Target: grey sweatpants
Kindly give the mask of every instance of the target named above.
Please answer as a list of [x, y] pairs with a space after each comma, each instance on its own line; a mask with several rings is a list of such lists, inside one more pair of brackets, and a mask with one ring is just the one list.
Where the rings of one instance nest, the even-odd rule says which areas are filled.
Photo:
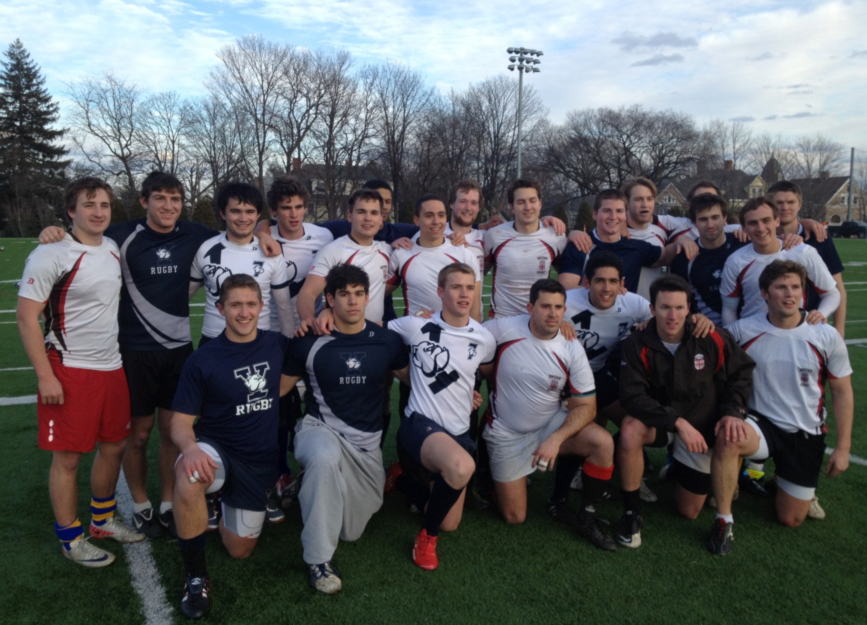
[[304, 471], [299, 498], [304, 526], [302, 531], [303, 559], [307, 564], [320, 564], [331, 560], [340, 540], [353, 541], [359, 539], [373, 514], [382, 506], [385, 477], [381, 451], [378, 447], [369, 451], [361, 451], [318, 419], [307, 415], [296, 427], [295, 456]]

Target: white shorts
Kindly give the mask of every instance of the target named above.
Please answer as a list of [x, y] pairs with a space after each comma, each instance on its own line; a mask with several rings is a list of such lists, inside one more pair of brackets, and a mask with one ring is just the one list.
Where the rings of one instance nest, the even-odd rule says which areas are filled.
[[569, 411], [561, 411], [554, 415], [545, 427], [539, 430], [526, 433], [515, 433], [496, 426], [484, 427], [483, 436], [488, 444], [492, 477], [495, 482], [506, 483], [515, 481], [528, 475], [538, 470], [532, 466], [533, 454], [540, 444], [562, 425]]
[[674, 446], [673, 457], [685, 466], [698, 472], [704, 474], [711, 474], [711, 461], [713, 453], [713, 448], [709, 447], [706, 453], [697, 453], [689, 452], [685, 444], [679, 435], [671, 433], [669, 435], [669, 443], [673, 437]]

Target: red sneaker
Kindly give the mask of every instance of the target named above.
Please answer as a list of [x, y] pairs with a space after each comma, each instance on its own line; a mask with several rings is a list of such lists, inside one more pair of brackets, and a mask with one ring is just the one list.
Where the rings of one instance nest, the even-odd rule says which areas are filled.
[[416, 565], [426, 570], [435, 570], [438, 566], [438, 558], [436, 552], [437, 537], [428, 535], [425, 529], [422, 529], [416, 539], [413, 550], [413, 560]]
[[386, 477], [384, 489], [384, 493], [388, 493], [394, 491], [396, 486], [396, 480], [404, 471], [400, 462], [393, 462], [388, 468], [386, 472]]

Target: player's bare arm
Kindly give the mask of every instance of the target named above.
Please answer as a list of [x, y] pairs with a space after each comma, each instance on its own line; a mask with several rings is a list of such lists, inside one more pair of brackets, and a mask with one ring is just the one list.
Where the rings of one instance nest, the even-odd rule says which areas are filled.
[[828, 461], [825, 474], [829, 477], [834, 477], [844, 472], [849, 466], [849, 456], [854, 413], [854, 398], [850, 375], [842, 378], [830, 378], [829, 383], [832, 395], [837, 436], [836, 445]]
[[16, 312], [16, 321], [25, 351], [33, 367], [38, 379], [38, 388], [43, 404], [64, 404], [63, 389], [61, 384], [54, 374], [47, 356], [43, 332], [39, 319], [47, 303], [19, 297]]
[[833, 315], [833, 324], [835, 328], [842, 337], [845, 338], [845, 325], [847, 313], [847, 294], [842, 277], [842, 273], [833, 274], [840, 297], [840, 302], [836, 310]]
[[680, 436], [690, 453], [706, 453], [708, 449], [707, 444], [703, 436], [699, 433], [697, 429], [684, 419], [680, 417], [675, 421], [675, 427], [679, 436]]
[[66, 233], [63, 228], [55, 226], [48, 226], [41, 231], [38, 238], [40, 244], [48, 244], [62, 241]]
[[308, 274], [304, 284], [299, 293], [297, 299], [297, 310], [301, 321], [299, 330], [302, 337], [308, 330], [313, 330], [316, 334], [320, 334], [317, 320], [315, 312], [315, 301], [324, 290], [327, 278], [320, 276]]
[[569, 234], [568, 239], [577, 249], [585, 254], [589, 254], [591, 252], [593, 245], [592, 238], [585, 231], [575, 230]]
[[280, 397], [287, 395], [296, 385], [300, 378], [299, 376], [289, 376], [285, 375], [281, 375], [280, 384], [280, 389], [279, 393]]
[[392, 375], [396, 378], [402, 383], [406, 385], [411, 387], [411, 383], [409, 371], [409, 366], [399, 370], [391, 370]]
[[192, 478], [206, 484], [213, 482], [215, 474], [214, 470], [218, 468], [216, 463], [203, 451], [198, 446], [193, 428], [196, 416], [175, 412], [172, 417], [171, 426], [171, 437], [173, 442], [182, 454], [178, 462], [182, 472], [188, 479]]

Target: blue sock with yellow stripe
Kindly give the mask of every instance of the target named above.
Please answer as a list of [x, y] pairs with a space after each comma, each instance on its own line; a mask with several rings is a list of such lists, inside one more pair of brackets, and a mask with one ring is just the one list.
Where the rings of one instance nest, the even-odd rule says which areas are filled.
[[113, 492], [112, 495], [106, 498], [92, 497], [90, 506], [93, 525], [99, 527], [105, 524], [106, 521], [114, 515], [116, 508], [116, 500]]
[[74, 522], [64, 527], [59, 526], [59, 524], [55, 523], [55, 532], [63, 547], [67, 551], [69, 551], [73, 542], [83, 537], [83, 529], [80, 522], [77, 518]]

